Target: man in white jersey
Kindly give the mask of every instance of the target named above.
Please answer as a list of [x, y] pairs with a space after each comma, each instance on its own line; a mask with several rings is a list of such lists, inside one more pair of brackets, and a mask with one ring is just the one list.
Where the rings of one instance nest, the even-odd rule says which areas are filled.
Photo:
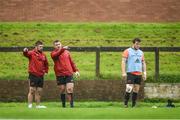
[[132, 47], [129, 48], [124, 51], [122, 55], [122, 65], [121, 63], [122, 71], [122, 78], [125, 80], [127, 80], [126, 85], [125, 99], [124, 103], [125, 107], [128, 107], [128, 102], [131, 94], [132, 92], [132, 107], [134, 107], [136, 105], [137, 95], [138, 94], [142, 78], [144, 80], [146, 80], [146, 64], [144, 58], [144, 53], [138, 48], [140, 48], [140, 44], [141, 40], [138, 38], [136, 38], [132, 40], [133, 44]]

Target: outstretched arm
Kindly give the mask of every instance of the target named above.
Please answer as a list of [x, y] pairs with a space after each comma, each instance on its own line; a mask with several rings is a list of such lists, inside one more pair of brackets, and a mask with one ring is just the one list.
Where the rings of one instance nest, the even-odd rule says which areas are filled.
[[58, 51], [53, 51], [51, 54], [51, 58], [54, 59], [56, 58], [64, 52], [66, 50], [63, 48], [61, 49], [56, 50]]
[[28, 58], [32, 57], [31, 56], [31, 52], [29, 52], [28, 48], [24, 48], [23, 51], [23, 55]]

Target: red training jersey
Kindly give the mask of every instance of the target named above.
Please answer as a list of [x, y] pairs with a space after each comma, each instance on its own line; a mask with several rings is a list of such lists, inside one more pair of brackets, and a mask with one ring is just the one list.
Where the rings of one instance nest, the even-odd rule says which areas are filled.
[[35, 50], [27, 51], [28, 52], [23, 52], [23, 55], [29, 59], [29, 61], [28, 72], [36, 76], [40, 77], [44, 75], [46, 73], [48, 73], [48, 61], [45, 54], [42, 52], [40, 52], [34, 49]]
[[62, 50], [56, 49], [55, 50], [51, 52], [51, 56], [54, 62], [54, 67], [55, 75], [58, 76], [69, 76], [73, 75], [74, 71], [75, 72], [79, 70], [77, 69], [75, 64], [72, 59], [70, 55], [70, 52], [69, 51], [64, 49], [65, 48], [60, 49]]

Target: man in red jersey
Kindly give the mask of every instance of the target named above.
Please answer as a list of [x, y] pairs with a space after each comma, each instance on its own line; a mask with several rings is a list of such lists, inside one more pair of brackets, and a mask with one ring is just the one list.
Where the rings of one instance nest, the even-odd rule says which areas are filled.
[[74, 85], [73, 78], [73, 74], [77, 75], [75, 76], [80, 76], [80, 75], [77, 68], [70, 55], [70, 53], [67, 49], [67, 47], [62, 47], [62, 45], [59, 40], [55, 40], [53, 43], [55, 50], [51, 52], [51, 56], [54, 62], [54, 69], [56, 77], [57, 83], [58, 87], [59, 85], [60, 94], [60, 98], [62, 102], [62, 107], [66, 107], [66, 99], [65, 92], [67, 92], [67, 97], [70, 103], [70, 107], [74, 107], [73, 100], [73, 91]]
[[41, 51], [43, 51], [43, 43], [41, 41], [37, 41], [35, 44], [35, 48], [34, 49], [30, 51], [26, 48], [24, 48], [23, 53], [23, 55], [29, 59], [28, 74], [29, 72], [29, 85], [28, 102], [28, 108], [32, 108], [33, 97], [35, 96], [36, 106], [36, 108], [46, 108], [46, 106], [44, 106], [40, 105], [40, 100], [43, 86], [44, 78], [44, 74], [47, 73], [48, 73], [48, 61], [45, 54]]

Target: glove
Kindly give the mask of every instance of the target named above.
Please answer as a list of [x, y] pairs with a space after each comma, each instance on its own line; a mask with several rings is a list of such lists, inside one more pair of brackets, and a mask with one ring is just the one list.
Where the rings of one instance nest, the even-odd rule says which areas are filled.
[[75, 75], [76, 77], [80, 77], [80, 73], [77, 71], [76, 70]]
[[28, 51], [28, 48], [24, 48], [23, 51], [26, 52]]

